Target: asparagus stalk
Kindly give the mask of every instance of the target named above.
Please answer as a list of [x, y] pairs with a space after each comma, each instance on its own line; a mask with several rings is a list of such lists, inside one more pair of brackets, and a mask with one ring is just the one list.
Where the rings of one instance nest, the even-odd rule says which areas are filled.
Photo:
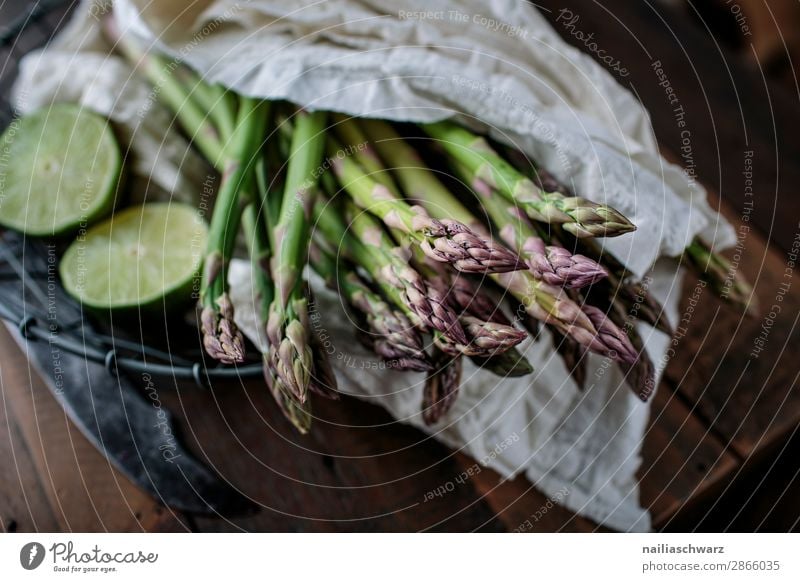
[[186, 88], [174, 74], [181, 66], [177, 60], [169, 61], [151, 51], [146, 51], [129, 35], [122, 35], [113, 14], [103, 20], [103, 29], [106, 36], [113, 45], [136, 70], [145, 76], [157, 90], [157, 96], [176, 116], [194, 144], [215, 168], [222, 172], [224, 166], [220, 133], [214, 125], [208, 122], [208, 115], [196, 101], [190, 98]]
[[464, 326], [449, 306], [445, 295], [437, 285], [432, 285], [409, 265], [409, 253], [396, 246], [377, 223], [366, 214], [352, 209], [350, 213], [353, 236], [346, 232], [344, 225], [331, 210], [318, 207], [315, 211], [316, 224], [331, 244], [341, 245], [352, 258], [369, 272], [375, 274], [374, 278], [387, 296], [404, 308], [412, 320], [434, 331], [436, 342], [450, 353], [486, 356], [503, 351], [519, 343], [527, 336], [509, 325], [481, 321], [473, 317], [464, 317]]
[[[513, 329], [513, 324], [503, 312], [499, 304], [488, 295], [485, 290], [462, 274], [456, 274], [448, 279], [449, 291], [447, 296], [456, 311], [464, 314], [473, 316], [480, 320], [506, 326]], [[530, 374], [535, 371], [522, 353], [513, 346], [507, 347], [502, 351], [496, 351], [491, 356], [475, 355], [470, 357], [475, 364], [501, 377], [518, 377]], [[523, 339], [528, 336], [522, 333], [519, 337]]]
[[[432, 326], [447, 327], [441, 317], [436, 317], [438, 305], [427, 298], [416, 285], [418, 274], [408, 273], [413, 279], [409, 289], [404, 281], [393, 273], [393, 267], [382, 253], [374, 253], [348, 231], [345, 225], [334, 209], [319, 204], [314, 208], [315, 232], [321, 235], [329, 246], [340, 251], [349, 259], [367, 272], [387, 299], [402, 310], [402, 312], [412, 323], [416, 327], [424, 329], [436, 329]], [[452, 329], [458, 325], [457, 318], [444, 310], [440, 314], [451, 318], [448, 323]]]
[[558, 192], [544, 192], [495, 152], [485, 139], [452, 122], [439, 122], [422, 126], [431, 137], [438, 140], [449, 156], [465, 166], [475, 178], [481, 179], [503, 195], [511, 202], [520, 206], [533, 219], [541, 222], [562, 224], [564, 229], [579, 237], [608, 236], [618, 236], [635, 230], [635, 226], [619, 212], [608, 206], [595, 203], [580, 197], [566, 197]]
[[365, 244], [351, 244], [352, 251], [358, 257], [357, 262], [361, 264], [371, 264], [376, 270], [372, 273], [380, 273], [375, 278], [398, 290], [404, 301], [424, 327], [438, 331], [458, 344], [467, 344], [468, 341], [455, 313], [448, 304], [446, 298], [437, 287], [429, 284], [410, 264], [410, 251], [397, 246], [378, 223], [368, 214], [350, 206], [349, 210], [350, 226], [354, 237]]
[[[263, 230], [256, 204], [251, 202], [245, 209], [242, 220], [251, 259], [258, 319], [262, 328], [262, 333], [266, 333], [266, 326], [273, 293], [273, 287], [269, 272], [269, 246], [265, 244], [266, 234]], [[264, 366], [264, 377], [272, 394], [284, 416], [290, 421], [301, 434], [307, 434], [311, 424], [311, 413], [309, 404], [300, 402], [286, 391], [281, 390], [281, 384], [272, 382], [269, 372], [269, 351], [263, 354]], [[310, 389], [328, 398], [338, 399], [338, 392], [326, 388], [335, 385], [332, 374], [310, 383]], [[327, 373], [329, 368], [322, 368]]]
[[638, 353], [638, 356], [635, 362], [631, 364], [621, 364], [622, 369], [626, 374], [626, 380], [630, 387], [640, 400], [647, 402], [655, 390], [655, 371], [654, 364], [644, 348], [644, 343], [641, 337], [632, 327], [629, 331], [631, 342]]
[[[393, 174], [397, 179], [407, 199], [422, 205], [435, 217], [447, 217], [462, 223], [477, 231], [486, 238], [490, 238], [485, 228], [472, 213], [462, 206], [457, 207], [451, 204], [449, 192], [426, 165], [415, 149], [408, 144], [404, 138], [397, 133], [389, 123], [378, 120], [350, 120], [349, 124], [363, 129], [385, 165], [391, 168]], [[432, 208], [439, 208], [438, 212]]]
[[361, 314], [367, 328], [370, 347], [383, 359], [398, 369], [408, 369], [416, 371], [426, 371], [431, 367], [424, 349], [422, 338], [408, 318], [400, 311], [371, 290], [358, 276], [352, 266], [345, 271], [338, 268], [333, 257], [316, 244], [311, 251], [311, 263], [316, 272], [325, 280], [329, 288], [337, 290], [353, 310]]
[[[729, 262], [722, 256], [712, 251], [699, 239], [695, 239], [684, 252], [683, 262], [689, 267], [712, 284], [714, 291], [723, 299], [753, 315], [758, 312], [757, 300], [748, 282], [738, 273], [733, 274]], [[674, 331], [664, 317], [663, 307], [637, 284], [629, 285], [626, 281], [628, 274], [624, 266], [611, 255], [603, 251], [596, 242], [589, 239], [584, 239], [579, 242], [590, 256], [598, 262], [603, 261], [610, 272], [609, 282], [614, 290], [618, 290], [621, 300], [629, 310], [635, 309], [638, 318], [669, 335], [673, 335]], [[535, 168], [534, 180], [539, 186], [548, 190], [555, 190], [569, 197], [570, 191], [551, 174], [542, 168]]]
[[[605, 270], [586, 256], [574, 255], [562, 247], [545, 245], [525, 216], [517, 207], [496, 196], [488, 184], [482, 181], [473, 181], [473, 188], [481, 196], [484, 208], [506, 243], [524, 259], [534, 275], [552, 285], [563, 285], [574, 288], [586, 286], [605, 276]], [[382, 158], [393, 168], [407, 196], [420, 201], [435, 217], [440, 215], [430, 207], [443, 208], [442, 212], [480, 232], [479, 221], [471, 212], [461, 205], [456, 206], [451, 203], [451, 194], [425, 165], [416, 152], [388, 123], [376, 120], [365, 120], [362, 124]], [[462, 176], [469, 181], [473, 176], [461, 166]]]
[[558, 192], [568, 197], [572, 195], [571, 190], [557, 180], [554, 175], [538, 165], [521, 151], [513, 147], [502, 144], [498, 144], [501, 153], [515, 168], [533, 181], [537, 187], [546, 192]]
[[511, 326], [512, 323], [502, 310], [498, 302], [493, 299], [487, 294], [485, 289], [463, 275], [457, 274], [449, 278], [449, 291], [448, 298], [452, 301], [455, 308], [463, 312], [487, 321], [495, 322]]
[[238, 363], [244, 361], [244, 339], [233, 321], [233, 307], [228, 294], [227, 267], [232, 255], [242, 212], [242, 205], [239, 199], [240, 192], [249, 185], [255, 155], [260, 151], [260, 137], [264, 131], [268, 107], [267, 102], [246, 98], [242, 100], [235, 130], [228, 147], [224, 149], [225, 160], [222, 178], [211, 220], [200, 292], [201, 314], [201, 325], [204, 347], [211, 357], [225, 363]]
[[452, 407], [458, 395], [463, 365], [461, 356], [453, 357], [445, 353], [436, 351], [434, 356], [435, 367], [428, 375], [423, 392], [422, 411], [423, 420], [426, 425], [432, 425], [439, 421]]
[[[328, 359], [322, 342], [314, 329], [308, 329], [308, 342], [312, 352], [312, 360], [313, 364], [308, 388], [310, 392], [331, 400], [339, 400], [338, 384], [332, 367]], [[316, 303], [309, 287], [305, 284], [306, 294], [310, 299], [310, 306], [312, 314], [308, 318], [314, 322], [321, 316], [316, 309]]]
[[563, 245], [571, 247], [576, 246], [585, 254], [598, 263], [602, 262], [607, 273], [606, 279], [588, 290], [587, 295], [593, 300], [599, 301], [607, 307], [618, 304], [625, 312], [633, 314], [636, 318], [669, 335], [673, 335], [674, 331], [667, 320], [664, 308], [647, 290], [641, 282], [629, 282], [631, 275], [624, 266], [608, 252], [604, 250], [592, 239], [576, 239], [557, 227], [552, 229], [551, 236]]
[[[270, 278], [271, 249], [273, 242], [267, 234], [274, 230], [274, 225], [280, 215], [282, 189], [279, 173], [275, 170], [273, 180], [268, 182], [268, 173], [265, 156], [261, 156], [256, 165], [256, 178], [259, 206], [258, 211], [253, 212], [256, 216], [250, 219], [246, 209], [244, 219], [255, 221], [255, 229], [260, 231], [256, 240], [262, 250], [259, 254], [251, 252], [256, 288], [260, 299], [258, 316], [263, 332], [267, 335], [270, 308], [274, 299], [274, 285]], [[310, 402], [301, 402], [295, 395], [288, 391], [283, 383], [272, 381], [270, 351], [263, 353], [264, 376], [272, 394], [287, 419], [303, 434], [308, 431], [311, 421]], [[316, 333], [309, 331], [308, 339], [312, 354], [313, 366], [308, 386], [309, 391], [329, 399], [338, 400], [339, 396], [336, 379]], [[265, 150], [272, 154], [271, 161], [274, 167], [284, 158], [275, 151], [275, 138], [267, 141]]]
[[542, 325], [542, 321], [532, 316], [523, 303], [512, 296], [512, 302], [518, 308], [514, 310], [517, 315], [515, 319], [528, 333], [534, 340], [538, 338]]
[[[425, 256], [418, 252], [414, 258], [414, 265], [430, 286], [435, 287], [459, 316], [459, 322], [464, 330], [469, 341], [467, 344], [458, 343], [449, 338], [435, 334], [434, 340], [441, 350], [452, 355], [459, 353], [469, 356], [479, 356], [486, 357], [504, 352], [520, 343], [527, 337], [526, 333], [513, 327], [510, 322], [502, 321], [503, 315], [495, 305], [489, 318], [485, 318], [468, 298], [464, 297], [465, 293], [452, 293], [452, 274], [442, 265], [440, 269], [430, 265]], [[461, 290], [465, 287], [466, 283], [461, 282]], [[467, 306], [463, 305], [463, 300], [467, 300]], [[472, 312], [465, 310], [471, 306]], [[484, 298], [484, 303], [488, 302], [488, 298]], [[490, 311], [487, 305], [483, 306]]]
[[297, 114], [279, 219], [273, 230], [275, 244], [271, 270], [274, 281], [274, 297], [267, 322], [267, 335], [271, 345], [268, 369], [268, 378], [273, 390], [289, 393], [301, 403], [306, 401], [314, 364], [314, 356], [309, 337], [311, 331], [308, 318], [308, 308], [301, 277], [307, 254], [309, 238], [308, 221], [316, 192], [316, 176], [321, 161], [324, 144], [325, 114], [320, 112], [310, 113], [301, 111]]
[[702, 240], [696, 237], [684, 252], [683, 262], [689, 266], [710, 284], [719, 297], [749, 314], [755, 316], [758, 312], [757, 299], [752, 287], [730, 263], [727, 259], [711, 250]]
[[211, 85], [202, 80], [196, 73], [185, 66], [181, 65], [174, 67], [174, 76], [183, 85], [185, 93], [202, 108], [213, 123], [223, 144], [232, 137], [236, 123], [237, 99], [234, 93], [219, 85]]
[[332, 162], [332, 168], [337, 177], [356, 205], [380, 218], [390, 228], [400, 231], [421, 247], [426, 254], [439, 261], [452, 264], [457, 270], [478, 273], [508, 272], [522, 268], [522, 264], [514, 254], [490, 241], [481, 238], [465, 225], [450, 219], [434, 220], [420, 206], [410, 206], [404, 201], [394, 196], [389, 189], [368, 177], [356, 161], [342, 153], [347, 151], [333, 138], [328, 139], [328, 152]]
[[641, 400], [646, 402], [655, 390], [655, 369], [653, 363], [644, 347], [644, 342], [633, 323], [633, 318], [630, 313], [625, 311], [623, 306], [618, 303], [611, 303], [607, 315], [613, 322], [626, 332], [637, 355], [636, 361], [632, 363], [620, 363], [620, 367], [626, 373], [626, 381], [632, 390]]
[[242, 221], [242, 227], [244, 231], [249, 253], [253, 282], [255, 305], [257, 309], [257, 317], [262, 326], [260, 333], [266, 333], [266, 323], [273, 298], [274, 289], [269, 267], [270, 263], [271, 252], [266, 231], [256, 201], [248, 202], [243, 212]]
[[641, 283], [622, 283], [618, 295], [620, 304], [629, 312], [634, 313], [636, 318], [646, 323], [670, 336], [674, 335], [674, 330], [667, 320], [664, 307], [655, 299]]
[[355, 119], [336, 114], [333, 119], [337, 122], [335, 129], [337, 135], [341, 142], [351, 147], [350, 153], [371, 179], [387, 188], [395, 198], [401, 198], [400, 190], [370, 142], [368, 137]]
[[[416, 252], [413, 247], [410, 252], [413, 263], [413, 269], [421, 278], [421, 282], [427, 286], [429, 295], [435, 297], [437, 301], [451, 308], [453, 313], [462, 312], [458, 317], [458, 321], [465, 334], [466, 342], [452, 334], [434, 332], [434, 340], [441, 350], [451, 355], [461, 354], [469, 356], [490, 356], [507, 350], [523, 341], [526, 336], [525, 332], [516, 329], [509, 323], [490, 321], [464, 313], [450, 295], [450, 274], [445, 268], [437, 269], [431, 266], [422, 252]], [[405, 256], [407, 252], [393, 245], [390, 238], [384, 233], [379, 224], [373, 221], [371, 225], [361, 219], [366, 215], [357, 216], [358, 212], [350, 208], [350, 216], [356, 216], [351, 222], [357, 236], [363, 240], [369, 241], [374, 247], [396, 256]]]
[[664, 307], [654, 299], [641, 283], [628, 283], [620, 281], [614, 274], [609, 274], [607, 285], [599, 286], [596, 291], [592, 289], [588, 295], [592, 298], [602, 294], [606, 296], [601, 300], [606, 307], [614, 306], [670, 336], [674, 335], [674, 330], [666, 319]]
[[[516, 249], [526, 262], [534, 276], [552, 285], [563, 286], [572, 289], [579, 289], [593, 284], [607, 276], [606, 270], [598, 263], [580, 254], [574, 254], [562, 246], [553, 244], [547, 245], [528, 221], [527, 217], [516, 207], [506, 208], [506, 216], [517, 215], [516, 220], [512, 218], [504, 220], [503, 215], [492, 217], [500, 231], [500, 236], [512, 249]], [[494, 205], [492, 200], [487, 209]]]
[[[114, 20], [111, 16], [104, 21], [106, 34], [114, 41], [115, 45], [159, 90], [158, 96], [176, 115], [179, 121], [203, 155], [221, 172], [222, 178], [209, 230], [208, 244], [200, 295], [201, 307], [201, 325], [204, 347], [210, 356], [224, 363], [239, 363], [244, 359], [244, 340], [233, 321], [233, 307], [227, 292], [226, 268], [231, 256], [242, 212], [242, 206], [238, 201], [240, 191], [247, 187], [253, 158], [259, 147], [259, 143], [266, 119], [268, 103], [244, 98], [227, 144], [223, 144], [221, 135], [174, 73], [180, 66], [178, 62], [168, 63], [158, 55], [146, 53], [130, 38], [121, 36]], [[233, 116], [232, 111], [218, 108], [219, 115]]]
[[[561, 247], [547, 246], [524, 216], [516, 213], [516, 208], [500, 204], [486, 183], [481, 178], [473, 177], [472, 186], [481, 199], [487, 212], [497, 221], [506, 220], [506, 216], [517, 216], [517, 221], [501, 223], [501, 233], [514, 248], [523, 247], [521, 253], [526, 259], [536, 279], [548, 285], [559, 284], [573, 289], [585, 286], [607, 275], [606, 271], [597, 263], [581, 255], [573, 255]], [[525, 301], [522, 289], [525, 285], [536, 294], [537, 285], [531, 281], [522, 281], [520, 277], [503, 277], [509, 290], [525, 305], [528, 313], [541, 320], [554, 325], [565, 340], [558, 343], [563, 356], [567, 351], [568, 364], [578, 366], [580, 350], [587, 348], [622, 362], [626, 361], [632, 349], [625, 335], [616, 325], [604, 318], [589, 318], [594, 326], [600, 324], [603, 332], [591, 337], [586, 332], [586, 321], [577, 327], [568, 323], [569, 316], [558, 322], [549, 321], [532, 309], [529, 301]], [[558, 275], [558, 263], [547, 259], [546, 252], [551, 248], [551, 257], [561, 256], [570, 265], [562, 276]], [[563, 304], [568, 313], [578, 321], [582, 319], [575, 310], [577, 304], [566, 300]], [[539, 296], [546, 306], [551, 301], [546, 286], [538, 285], [543, 292]], [[449, 204], [445, 203], [444, 196], [440, 194], [440, 203], [446, 204], [445, 208], [458, 203], [455, 199]], [[527, 237], [524, 242], [519, 241], [523, 237]], [[457, 170], [460, 165], [455, 163]], [[525, 250], [527, 244], [530, 248]]]
[[655, 389], [655, 373], [654, 364], [641, 343], [641, 338], [637, 335], [636, 337], [639, 343], [635, 348], [640, 352], [636, 362], [630, 365], [623, 365], [623, 369], [626, 373], [626, 380], [633, 391], [643, 402], [647, 402]]
[[522, 304], [529, 315], [556, 328], [562, 333], [593, 352], [609, 357], [617, 361], [625, 361], [633, 351], [625, 335], [610, 321], [593, 313], [591, 318], [574, 300], [561, 294], [559, 289], [541, 282], [528, 273], [510, 273], [493, 276]]
[[284, 389], [280, 382], [276, 382], [271, 374], [265, 376], [268, 388], [284, 416], [301, 434], [307, 434], [311, 426], [312, 420], [310, 406], [308, 402], [300, 402]]
[[[514, 296], [523, 306], [528, 315], [556, 327], [582, 345], [593, 351], [606, 355], [617, 353], [612, 345], [607, 345], [604, 340], [611, 341], [611, 336], [607, 337], [598, 335], [598, 331], [587, 315], [583, 313], [578, 305], [562, 294], [558, 288], [538, 279], [529, 271], [512, 272], [492, 274], [491, 277]], [[428, 180], [425, 188], [413, 188], [413, 179], [406, 173], [405, 183], [399, 171], [397, 175], [405, 191], [413, 191], [417, 193], [428, 211], [435, 216], [455, 216], [471, 223], [476, 222], [469, 211], [441, 183]], [[392, 155], [391, 150], [383, 149], [379, 144], [388, 140], [392, 136], [384, 127], [380, 136], [375, 130], [376, 124], [366, 124], [367, 131], [381, 154]], [[399, 143], [395, 138], [392, 143]]]
[[562, 246], [553, 244], [547, 245], [521, 209], [496, 196], [493, 189], [483, 180], [473, 175], [460, 164], [453, 164], [464, 180], [471, 180], [470, 187], [478, 195], [483, 207], [496, 227], [500, 230], [500, 236], [509, 246], [520, 254], [534, 275], [548, 284], [576, 289], [590, 285], [609, 275], [605, 269], [597, 262], [583, 255], [572, 253]]

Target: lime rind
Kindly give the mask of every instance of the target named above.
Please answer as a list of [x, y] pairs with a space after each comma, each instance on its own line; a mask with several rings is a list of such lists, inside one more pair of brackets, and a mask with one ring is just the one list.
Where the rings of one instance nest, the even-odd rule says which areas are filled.
[[57, 104], [15, 120], [0, 137], [0, 225], [34, 236], [56, 236], [83, 228], [112, 210], [122, 167], [122, 159], [117, 141], [106, 119], [87, 109], [68, 104]]
[[97, 310], [129, 310], [135, 308], [168, 307], [188, 302], [199, 286], [199, 275], [206, 244], [207, 226], [195, 208], [185, 204], [164, 202], [147, 204], [126, 209], [117, 213], [109, 219], [92, 227], [73, 242], [62, 257], [60, 268], [62, 282], [67, 292], [88, 307]]

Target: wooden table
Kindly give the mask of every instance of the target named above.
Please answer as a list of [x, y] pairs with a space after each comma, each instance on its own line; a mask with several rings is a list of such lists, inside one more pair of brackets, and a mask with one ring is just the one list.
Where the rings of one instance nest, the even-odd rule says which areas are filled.
[[[0, 526], [5, 531], [418, 531], [510, 531], [542, 509], [548, 500], [522, 477], [506, 483], [486, 469], [447, 495], [422, 504], [423, 495], [458, 476], [475, 462], [437, 443], [415, 429], [395, 424], [382, 409], [351, 399], [342, 404], [321, 402], [316, 408], [321, 418], [312, 435], [300, 440], [285, 424], [261, 386], [225, 386], [210, 392], [188, 391], [161, 397], [179, 419], [186, 441], [198, 456], [265, 507], [255, 515], [231, 520], [178, 515], [156, 503], [115, 471], [68, 420], [5, 330], [0, 331]], [[745, 319], [704, 292], [655, 398], [640, 471], [642, 499], [660, 529], [791, 529], [798, 519], [797, 440], [794, 436], [800, 419], [800, 394], [797, 390], [800, 298], [800, 284], [795, 284], [785, 296], [763, 352], [757, 359], [749, 357], [765, 319]], [[578, 26], [610, 54], [619, 55], [630, 74], [623, 79], [651, 110], [655, 131], [667, 155], [679, 160], [682, 138], [672, 111], [652, 71], [652, 62], [660, 59], [687, 113], [697, 174], [713, 190], [725, 193], [722, 210], [737, 226], [744, 203], [742, 169], [745, 151], [754, 151], [755, 216], [762, 230], [750, 233], [740, 268], [755, 284], [766, 316], [774, 302], [786, 268], [785, 252], [800, 229], [798, 199], [788, 197], [800, 177], [799, 141], [789, 139], [799, 119], [795, 96], [785, 94], [710, 40], [694, 22], [645, 2], [572, 0], [561, 2], [547, 0], [538, 4], [570, 43], [582, 45], [558, 19], [564, 6], [580, 17]], [[535, 531], [595, 531], [598, 526], [557, 505], [535, 524]]]

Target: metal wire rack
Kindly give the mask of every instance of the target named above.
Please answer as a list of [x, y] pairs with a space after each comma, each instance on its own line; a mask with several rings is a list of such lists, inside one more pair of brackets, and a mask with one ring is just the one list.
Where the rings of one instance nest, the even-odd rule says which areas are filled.
[[[206, 387], [215, 380], [256, 377], [262, 374], [261, 363], [238, 366], [207, 366], [199, 342], [180, 353], [146, 344], [141, 339], [109, 327], [85, 314], [80, 305], [66, 294], [48, 267], [48, 257], [58, 245], [50, 245], [30, 239], [18, 233], [5, 231], [0, 242], [0, 317], [18, 328], [21, 335], [29, 341], [45, 342], [66, 353], [104, 365], [110, 374], [127, 373], [149, 374], [155, 377], [168, 377], [178, 380], [193, 380], [199, 387]], [[18, 59], [29, 51], [45, 45], [51, 39], [77, 2], [65, 0], [40, 0], [26, 5], [10, 24], [0, 26], [0, 133], [12, 120], [14, 115], [10, 99], [10, 89], [16, 76]], [[59, 312], [74, 316], [55, 318], [47, 305], [56, 296], [60, 306]]]

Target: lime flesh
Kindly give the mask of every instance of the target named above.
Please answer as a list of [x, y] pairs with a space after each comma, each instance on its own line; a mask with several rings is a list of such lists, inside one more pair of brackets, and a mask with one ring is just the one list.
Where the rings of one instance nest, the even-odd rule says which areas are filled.
[[33, 236], [50, 236], [76, 230], [107, 213], [112, 208], [121, 169], [121, 157], [118, 145], [106, 120], [85, 108], [63, 104], [47, 108], [13, 121], [0, 138], [0, 224]]
[[109, 219], [93, 227], [71, 244], [62, 258], [60, 265], [61, 278], [66, 291], [87, 306], [98, 309], [123, 309], [152, 306], [169, 306], [188, 301], [199, 286], [198, 273], [205, 251], [207, 235], [207, 226], [196, 209], [188, 205], [176, 203], [152, 203], [120, 211]]

